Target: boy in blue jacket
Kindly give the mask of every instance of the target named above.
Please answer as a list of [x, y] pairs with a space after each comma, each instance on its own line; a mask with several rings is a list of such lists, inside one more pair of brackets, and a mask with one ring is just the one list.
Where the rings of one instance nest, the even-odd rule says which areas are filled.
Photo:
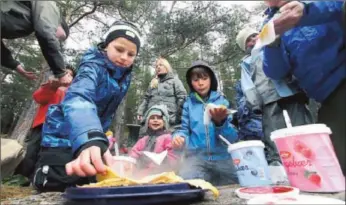
[[89, 49], [82, 58], [77, 75], [68, 89], [64, 99], [60, 104], [50, 106], [43, 128], [41, 147], [33, 181], [35, 188], [41, 191], [63, 191], [67, 187], [79, 184], [89, 183], [89, 177], [95, 176], [98, 173], [103, 173], [107, 170], [105, 164], [110, 164], [112, 157], [108, 149], [108, 140], [104, 133], [108, 130], [117, 108], [125, 95], [130, 85], [133, 63], [139, 51], [141, 43], [140, 33], [136, 26], [128, 22], [116, 22], [105, 35], [104, 40], [98, 47]]
[[[185, 149], [185, 160], [179, 171], [179, 175], [186, 179], [200, 178], [208, 181], [215, 185], [223, 185], [237, 183], [237, 178], [231, 157], [227, 150], [227, 145], [219, 139], [219, 134], [228, 139], [231, 143], [237, 140], [237, 131], [231, 123], [232, 116], [227, 113], [227, 108], [229, 108], [229, 102], [222, 94], [217, 91], [218, 86], [217, 79], [213, 71], [209, 65], [202, 61], [196, 61], [188, 70], [186, 74], [186, 79], [190, 89], [190, 93], [183, 106], [182, 119], [182, 123], [180, 128], [174, 132], [173, 137], [172, 145], [174, 149], [181, 149], [184, 145]], [[208, 125], [204, 125], [203, 117], [206, 105], [210, 103], [217, 105], [224, 105], [225, 108], [210, 109], [211, 121]]]

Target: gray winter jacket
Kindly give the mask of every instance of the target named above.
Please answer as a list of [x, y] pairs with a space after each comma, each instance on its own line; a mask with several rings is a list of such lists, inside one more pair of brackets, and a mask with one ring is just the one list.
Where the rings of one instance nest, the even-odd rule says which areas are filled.
[[175, 125], [180, 124], [181, 118], [182, 107], [187, 94], [186, 90], [183, 85], [180, 79], [172, 74], [174, 73], [169, 72], [165, 77], [159, 79], [159, 82], [157, 88], [153, 88], [149, 87], [144, 97], [143, 101], [140, 105], [138, 109], [137, 114], [143, 116], [145, 115], [148, 109], [155, 105], [163, 104], [167, 106], [169, 115], [169, 123], [171, 126]]
[[[59, 41], [56, 37], [56, 31], [61, 22], [61, 18], [59, 9], [54, 1], [1, 1], [1, 39], [14, 39], [28, 36], [32, 33], [35, 32], [36, 37], [41, 48], [43, 54], [55, 77], [62, 77], [65, 73], [65, 66], [63, 57], [60, 51], [60, 45]], [[13, 59], [11, 53], [1, 41], [1, 64], [7, 68], [14, 69], [19, 65], [19, 62]]]
[[263, 106], [287, 97], [293, 96], [299, 92], [299, 88], [294, 79], [273, 80], [267, 77], [263, 70], [262, 52], [253, 56], [248, 55], [243, 58], [240, 64], [242, 70], [241, 79], [241, 85], [249, 107], [254, 111], [256, 110], [260, 111]]

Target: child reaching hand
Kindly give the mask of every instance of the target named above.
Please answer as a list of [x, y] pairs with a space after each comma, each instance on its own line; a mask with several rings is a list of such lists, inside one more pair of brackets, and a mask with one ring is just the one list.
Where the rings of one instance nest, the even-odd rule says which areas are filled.
[[[145, 121], [145, 131], [146, 135], [140, 139], [136, 143], [131, 150], [129, 155], [132, 157], [137, 159], [137, 168], [139, 172], [142, 172], [142, 175], [154, 174], [166, 171], [174, 171], [175, 167], [178, 157], [174, 154], [171, 146], [171, 133], [168, 131], [169, 127], [169, 115], [166, 106], [162, 105], [154, 105], [146, 112]], [[157, 165], [150, 159], [142, 153], [144, 151], [153, 152], [158, 154], [163, 152], [167, 149], [168, 153], [161, 165]]]
[[126, 94], [131, 82], [131, 74], [134, 61], [139, 51], [141, 44], [140, 32], [136, 26], [129, 22], [117, 21], [111, 27], [104, 37], [104, 41], [97, 46], [90, 49], [85, 53], [79, 66], [78, 73], [68, 90], [62, 103], [50, 107], [43, 127], [41, 148], [33, 182], [34, 187], [41, 191], [64, 191], [66, 187], [73, 186], [79, 184], [90, 183], [89, 179], [97, 174], [106, 172], [106, 165], [112, 164], [112, 156], [108, 148], [109, 142], [104, 132], [108, 130], [114, 116], [117, 108]]
[[[237, 139], [237, 131], [231, 123], [232, 116], [227, 114], [227, 108], [229, 108], [229, 103], [225, 97], [217, 91], [218, 84], [217, 79], [213, 71], [209, 65], [202, 61], [196, 61], [188, 70], [186, 74], [186, 80], [190, 89], [190, 93], [183, 106], [182, 121], [181, 127], [173, 133], [173, 138], [172, 145], [174, 149], [181, 149], [185, 146], [185, 160], [179, 171], [179, 175], [185, 179], [201, 178], [217, 186], [222, 185], [237, 183], [237, 178], [231, 157], [227, 150], [227, 145], [222, 142], [218, 136], [221, 135], [227, 139], [232, 143]], [[212, 120], [208, 125], [204, 125], [203, 120], [203, 114], [207, 104], [210, 103], [217, 105], [225, 105], [218, 108], [211, 109], [210, 113]]]

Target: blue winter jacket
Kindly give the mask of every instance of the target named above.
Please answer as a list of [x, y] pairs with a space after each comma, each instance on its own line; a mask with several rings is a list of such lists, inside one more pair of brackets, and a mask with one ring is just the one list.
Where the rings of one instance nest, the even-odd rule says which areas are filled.
[[242, 90], [240, 81], [238, 81], [235, 86], [236, 94], [237, 113], [239, 125], [238, 128], [238, 136], [239, 140], [260, 140], [262, 139], [264, 135], [262, 127], [262, 115], [260, 114], [256, 114], [250, 109], [249, 108], [246, 102], [246, 99]]
[[322, 24], [334, 21], [338, 19], [342, 19], [344, 14], [343, 13], [343, 8], [341, 7], [345, 6], [345, 1], [339, 0], [337, 1], [317, 1], [306, 3], [305, 4], [304, 13], [302, 18], [297, 26], [310, 26], [315, 25]]
[[[227, 151], [227, 145], [220, 140], [218, 136], [220, 134], [230, 141], [232, 144], [237, 138], [237, 131], [231, 123], [232, 117], [230, 114], [222, 126], [218, 127], [217, 128], [213, 122], [206, 126], [203, 123], [203, 116], [205, 108], [205, 104], [195, 97], [195, 92], [191, 92], [187, 98], [183, 106], [182, 119], [182, 123], [180, 128], [174, 132], [173, 137], [180, 136], [185, 138], [185, 143], [188, 155], [192, 154], [204, 160], [225, 160], [230, 159], [230, 155]], [[223, 95], [216, 91], [211, 91], [209, 98], [206, 103], [206, 104], [211, 103], [218, 105], [224, 105], [229, 108], [229, 102]]]
[[68, 89], [63, 102], [60, 104], [50, 106], [43, 128], [43, 136], [41, 144], [44, 147], [72, 147], [74, 153], [83, 145], [88, 142], [95, 140], [100, 140], [108, 144], [108, 140], [104, 136], [104, 131], [108, 130], [116, 110], [126, 93], [129, 87], [131, 78], [131, 69], [122, 68], [118, 67], [111, 62], [104, 53], [96, 48], [92, 48], [86, 52], [81, 61], [77, 75]]
[[[305, 27], [296, 27], [284, 33], [281, 37], [281, 41], [280, 46], [276, 47], [265, 46], [264, 51], [264, 55], [263, 70], [268, 77], [279, 80], [289, 75], [293, 75], [298, 81], [300, 87], [306, 92], [308, 96], [319, 102], [323, 102], [337, 87], [346, 77], [346, 50], [342, 18], [338, 18], [333, 21], [320, 25]], [[272, 18], [279, 9], [267, 9], [268, 19]]]

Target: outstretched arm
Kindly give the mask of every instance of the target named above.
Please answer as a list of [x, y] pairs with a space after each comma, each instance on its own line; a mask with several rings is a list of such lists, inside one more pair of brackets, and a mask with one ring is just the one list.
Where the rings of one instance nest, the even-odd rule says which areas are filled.
[[66, 74], [65, 70], [65, 65], [63, 56], [60, 50], [60, 42], [56, 36], [56, 32], [57, 28], [60, 24], [60, 16], [59, 9], [54, 1], [32, 1], [32, 17], [33, 25], [38, 42], [41, 48], [43, 54], [47, 62], [53, 73], [56, 78], [61, 78]]

